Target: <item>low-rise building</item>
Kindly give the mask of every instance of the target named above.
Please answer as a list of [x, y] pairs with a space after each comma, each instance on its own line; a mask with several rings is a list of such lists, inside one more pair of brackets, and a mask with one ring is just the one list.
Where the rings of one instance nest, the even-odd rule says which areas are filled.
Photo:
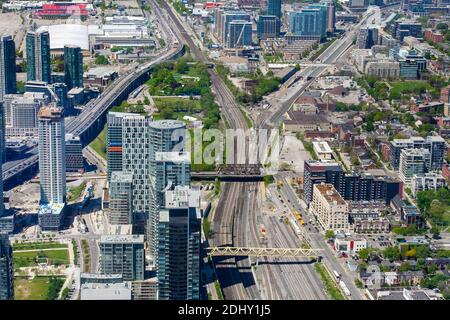
[[313, 148], [317, 156], [320, 160], [331, 160], [332, 158], [332, 154], [333, 152], [329, 145], [326, 141], [313, 141]]
[[408, 289], [404, 288], [403, 290], [384, 290], [376, 292], [376, 300], [443, 300], [442, 294], [437, 293], [430, 289]]
[[430, 172], [423, 174], [415, 174], [411, 181], [411, 190], [414, 197], [416, 197], [418, 192], [421, 191], [432, 190], [436, 190], [442, 188], [446, 186], [446, 180], [441, 174], [434, 172]]
[[130, 282], [123, 282], [121, 283], [85, 283], [81, 285], [80, 292], [80, 300], [132, 300], [132, 293], [131, 286]]
[[153, 278], [131, 282], [132, 294], [132, 300], [158, 300], [158, 282], [156, 277]]
[[336, 237], [334, 243], [334, 249], [338, 252], [342, 253], [346, 253], [348, 255], [356, 254], [358, 252], [363, 249], [367, 249], [367, 240], [362, 238], [358, 239], [354, 239], [345, 237], [339, 238], [341, 237]]
[[284, 129], [288, 131], [295, 132], [303, 132], [307, 130], [314, 131], [331, 131], [331, 125], [327, 118], [323, 114], [307, 115], [301, 112], [297, 112], [291, 111], [293, 112], [289, 112], [289, 120], [284, 120]]
[[371, 76], [375, 76], [379, 77], [383, 79], [397, 79], [400, 75], [400, 66], [399, 62], [387, 60], [383, 60], [379, 61], [371, 61], [366, 64], [365, 71], [366, 75]]
[[342, 197], [332, 184], [315, 184], [313, 188], [313, 198], [310, 207], [310, 211], [318, 220], [322, 227], [326, 230], [343, 231], [347, 232], [350, 228], [349, 222], [348, 205], [346, 201]]
[[387, 218], [383, 217], [378, 217], [380, 218], [355, 218], [353, 221], [353, 232], [358, 233], [366, 233], [370, 234], [375, 233], [385, 233], [389, 232], [390, 226], [389, 220]]

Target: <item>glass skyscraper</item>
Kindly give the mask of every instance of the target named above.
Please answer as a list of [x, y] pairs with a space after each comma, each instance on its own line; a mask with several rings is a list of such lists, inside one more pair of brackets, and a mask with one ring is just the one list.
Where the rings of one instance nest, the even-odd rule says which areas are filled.
[[15, 44], [12, 36], [2, 36], [0, 39], [0, 101], [2, 101], [4, 95], [9, 94], [15, 94], [17, 90], [16, 85], [16, 61]]
[[28, 31], [26, 37], [26, 48], [27, 70], [27, 81], [42, 81], [47, 83], [51, 83], [51, 71], [50, 48], [50, 37], [48, 31]]
[[260, 39], [264, 40], [270, 38], [278, 38], [280, 34], [280, 26], [281, 28], [280, 20], [277, 16], [260, 15], [258, 19], [257, 30], [258, 39]]
[[252, 23], [247, 21], [241, 20], [233, 20], [228, 25], [227, 39], [226, 48], [233, 48], [245, 46], [250, 46], [252, 43]]
[[159, 300], [198, 300], [200, 297], [200, 254], [201, 232], [201, 217], [199, 209], [200, 201], [200, 191], [192, 189], [186, 186], [177, 186], [174, 190], [166, 191], [165, 196], [165, 204], [159, 215], [158, 236], [158, 248], [157, 271], [159, 294]]
[[280, 20], [281, 18], [282, 13], [281, 8], [281, 4], [282, 0], [267, 0], [267, 15], [272, 15], [277, 16]]
[[83, 58], [81, 48], [77, 46], [73, 45], [64, 45], [64, 76], [65, 82], [69, 90], [75, 87], [83, 87]]
[[289, 18], [290, 26], [290, 30], [294, 35], [301, 36], [316, 36], [320, 37], [326, 35], [327, 27], [327, 5], [310, 5], [303, 8], [299, 11], [291, 12]]
[[164, 203], [164, 191], [178, 185], [190, 185], [190, 160], [189, 156], [185, 151], [186, 128], [183, 122], [175, 120], [160, 120], [151, 122], [149, 129], [149, 156], [150, 164], [149, 168], [150, 180], [151, 185], [149, 190], [150, 202], [150, 213], [148, 221], [148, 236], [150, 252], [153, 256], [157, 256], [157, 240], [159, 212]]
[[12, 248], [7, 234], [0, 233], [0, 300], [14, 300], [13, 271], [13, 265]]

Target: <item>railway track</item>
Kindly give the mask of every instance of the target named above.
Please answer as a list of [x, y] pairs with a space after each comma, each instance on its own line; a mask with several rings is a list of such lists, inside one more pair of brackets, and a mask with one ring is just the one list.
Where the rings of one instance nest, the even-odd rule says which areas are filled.
[[[212, 245], [217, 246], [226, 246], [233, 245], [240, 240], [239, 232], [241, 234], [240, 224], [244, 210], [243, 209], [247, 200], [239, 196], [244, 194], [247, 195], [245, 183], [235, 183], [227, 182], [223, 184], [223, 190], [217, 206], [217, 210], [214, 216], [213, 228], [218, 231], [211, 240]], [[233, 257], [214, 257], [213, 260], [225, 298], [231, 300], [252, 299], [260, 297], [254, 285], [247, 289], [244, 284], [249, 282], [249, 269], [251, 274], [251, 267], [247, 258], [241, 261]], [[235, 129], [249, 129], [241, 112], [239, 105], [230, 91], [219, 76], [213, 70], [209, 69], [208, 71], [211, 81], [212, 87], [221, 111], [230, 128]], [[184, 27], [170, 7], [169, 3], [163, 2], [162, 4], [178, 30], [179, 39], [189, 47], [193, 58], [204, 63], [208, 63], [207, 58], [195, 44]], [[231, 231], [229, 226], [233, 226]], [[224, 232], [224, 230], [229, 230], [229, 232]], [[244, 270], [243, 274], [239, 270]]]

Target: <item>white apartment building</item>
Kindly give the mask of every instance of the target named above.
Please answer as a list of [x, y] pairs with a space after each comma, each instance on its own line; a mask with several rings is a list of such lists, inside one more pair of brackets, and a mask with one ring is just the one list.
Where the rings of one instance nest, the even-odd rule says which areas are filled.
[[315, 184], [313, 188], [313, 198], [310, 207], [310, 212], [317, 217], [318, 221], [325, 230], [342, 231], [347, 232], [350, 230], [349, 217], [349, 211], [348, 204], [342, 197], [332, 184]]
[[413, 196], [416, 197], [417, 193], [420, 191], [432, 190], [436, 190], [445, 187], [446, 183], [446, 180], [441, 174], [433, 172], [422, 174], [415, 174], [411, 180], [411, 188]]
[[431, 163], [431, 155], [429, 149], [403, 149], [400, 154], [399, 175], [400, 178], [404, 183], [407, 187], [411, 187], [411, 181], [414, 175], [416, 174], [420, 175], [425, 173], [429, 170]]
[[65, 203], [66, 197], [65, 152], [65, 133], [64, 120], [61, 108], [51, 107], [44, 107], [39, 110], [38, 118], [39, 120], [39, 161], [40, 183], [41, 195], [40, 200], [42, 204], [61, 203]]

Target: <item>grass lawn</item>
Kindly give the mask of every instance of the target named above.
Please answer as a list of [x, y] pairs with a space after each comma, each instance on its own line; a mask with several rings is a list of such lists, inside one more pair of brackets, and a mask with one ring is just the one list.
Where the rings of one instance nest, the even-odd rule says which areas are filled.
[[418, 95], [427, 91], [434, 91], [433, 87], [426, 81], [420, 80], [414, 80], [412, 81], [397, 81], [391, 83], [392, 88], [389, 94], [391, 99], [399, 99], [404, 98], [405, 94], [407, 98], [412, 94]]
[[52, 284], [50, 280], [52, 277], [44, 276], [37, 276], [32, 279], [25, 277], [15, 277], [14, 282], [14, 286], [15, 300], [51, 300], [50, 295], [51, 297], [50, 290], [54, 291], [53, 293], [53, 297], [56, 298], [55, 293], [59, 292], [63, 282], [64, 281], [62, 277], [57, 277], [58, 281]]
[[67, 248], [67, 244], [54, 242], [34, 242], [32, 243], [17, 243], [13, 244], [13, 251], [22, 250], [45, 249], [52, 248]]
[[177, 98], [177, 97], [162, 98], [152, 97], [159, 112], [153, 115], [154, 120], [165, 119], [169, 119], [180, 120], [184, 122], [188, 122], [182, 118], [185, 116], [190, 116], [195, 117], [201, 120], [204, 117], [199, 113], [203, 112], [200, 100], [194, 99]]
[[48, 258], [48, 264], [57, 265], [69, 265], [69, 257], [67, 247], [62, 249], [47, 250], [45, 251], [38, 250], [21, 252], [15, 251], [13, 252], [14, 268], [37, 266], [39, 256], [39, 262], [45, 262]]
[[315, 265], [315, 269], [317, 273], [319, 273], [321, 279], [327, 293], [333, 300], [345, 300], [345, 298], [340, 291], [336, 283], [331, 277], [325, 269], [325, 268], [322, 263], [316, 263]]
[[100, 133], [89, 145], [96, 153], [104, 159], [106, 159], [106, 141], [107, 127], [105, 126], [103, 130]]
[[86, 182], [83, 181], [79, 186], [72, 188], [71, 187], [68, 191], [68, 201], [73, 201], [79, 198], [84, 190], [86, 186]]

